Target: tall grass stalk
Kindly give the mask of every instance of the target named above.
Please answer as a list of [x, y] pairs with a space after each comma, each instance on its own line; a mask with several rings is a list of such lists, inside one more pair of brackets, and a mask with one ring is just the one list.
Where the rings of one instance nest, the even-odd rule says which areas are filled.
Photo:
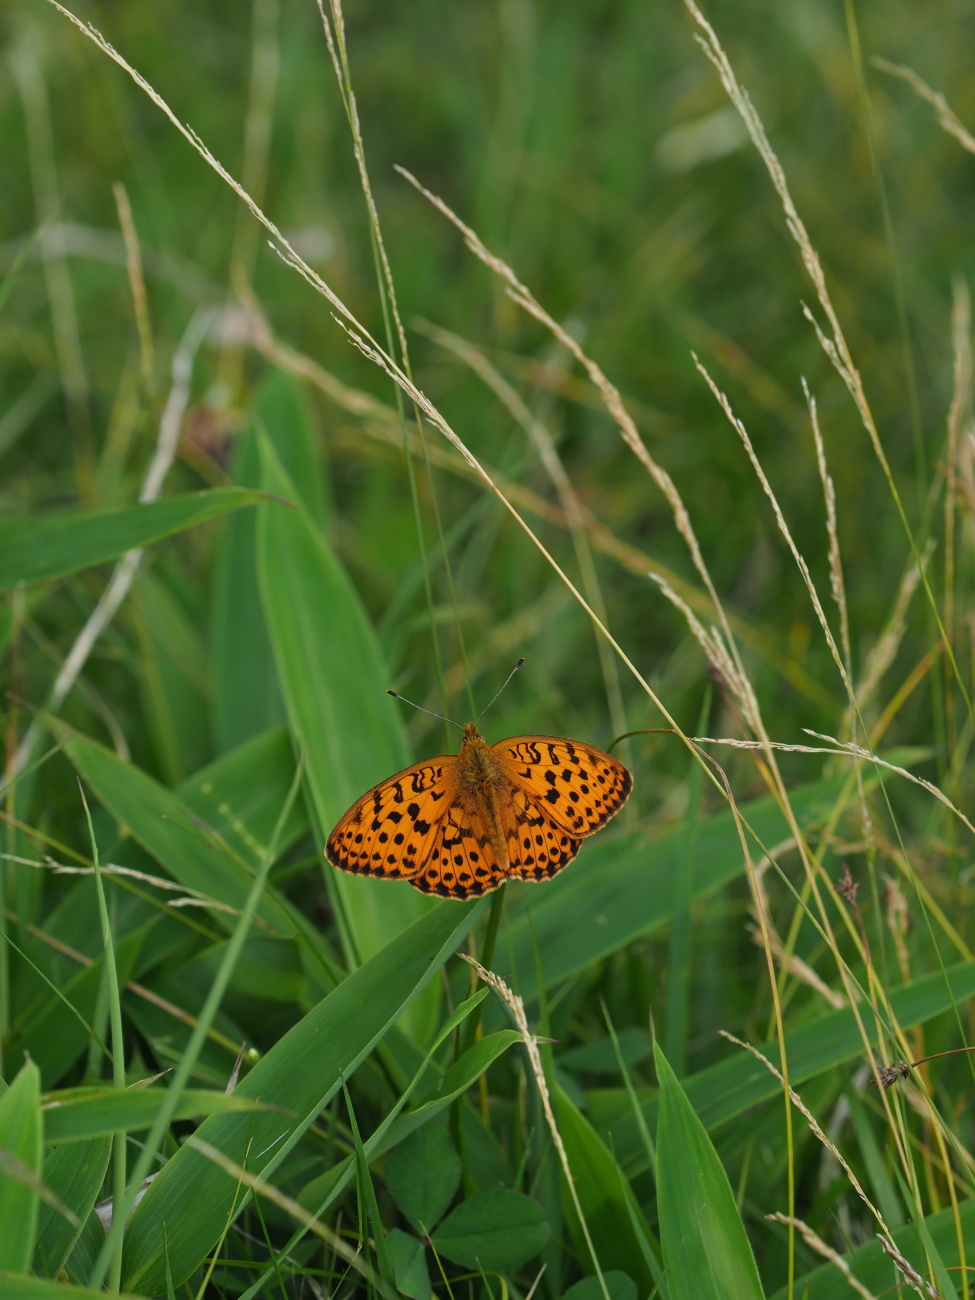
[[[98, 848], [88, 804], [80, 779], [78, 786], [84, 808], [90, 841], [104, 952], [104, 977], [107, 988], [110, 1019], [113, 1075], [114, 1086], [119, 1089], [126, 1088], [125, 1065], [125, 1049], [123, 1033], [121, 1000], [112, 929], [100, 865]], [[115, 1134], [113, 1141], [113, 1214], [124, 1202], [126, 1182], [127, 1135], [124, 1130]], [[109, 1259], [108, 1284], [113, 1293], [120, 1290], [122, 1262], [122, 1238], [120, 1233]]]

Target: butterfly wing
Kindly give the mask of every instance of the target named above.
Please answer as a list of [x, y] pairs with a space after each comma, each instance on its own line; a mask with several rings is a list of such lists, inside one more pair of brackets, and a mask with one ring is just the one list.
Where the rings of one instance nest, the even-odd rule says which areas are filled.
[[456, 800], [456, 755], [436, 757], [411, 766], [378, 784], [358, 799], [334, 827], [326, 843], [325, 856], [333, 866], [348, 873], [417, 882], [413, 879], [430, 854], [446, 812]]
[[554, 877], [577, 855], [583, 839], [569, 833], [550, 818], [548, 802], [540, 802], [520, 784], [511, 788], [511, 797], [503, 816], [503, 827], [506, 839], [509, 861], [506, 875], [510, 878], [537, 882]]
[[475, 804], [458, 790], [457, 797], [446, 809], [429, 846], [429, 855], [423, 869], [410, 881], [418, 890], [438, 896], [460, 899], [480, 896], [497, 888], [506, 880], [506, 874], [498, 864], [483, 816]]
[[572, 839], [582, 839], [597, 832], [624, 804], [632, 789], [632, 776], [625, 766], [609, 755], [582, 742], [556, 737], [519, 735], [491, 745], [491, 754], [498, 759], [508, 779], [535, 806], [534, 817], [542, 811], [546, 824]]

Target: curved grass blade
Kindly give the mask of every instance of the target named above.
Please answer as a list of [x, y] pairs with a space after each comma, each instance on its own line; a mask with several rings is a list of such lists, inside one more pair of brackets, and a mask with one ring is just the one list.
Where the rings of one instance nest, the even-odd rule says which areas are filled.
[[144, 547], [188, 528], [240, 508], [268, 500], [265, 493], [239, 488], [221, 488], [123, 508], [61, 511], [0, 520], [0, 590], [6, 590], [21, 582], [30, 583], [61, 577], [117, 557], [129, 550]]
[[657, 1127], [656, 1172], [659, 1221], [668, 1292], [672, 1300], [724, 1300], [731, 1295], [737, 1300], [765, 1300], [753, 1254], [725, 1171], [706, 1132], [659, 1046], [655, 1044], [655, 1059], [660, 1089], [660, 1107]]

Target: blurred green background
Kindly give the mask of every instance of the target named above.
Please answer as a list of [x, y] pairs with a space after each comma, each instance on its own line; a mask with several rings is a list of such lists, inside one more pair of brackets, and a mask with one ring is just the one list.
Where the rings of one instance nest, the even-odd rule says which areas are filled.
[[[803, 591], [739, 444], [692, 366], [692, 347], [733, 398], [820, 584], [826, 585], [821, 497], [799, 379], [805, 374], [818, 399], [836, 489], [857, 651], [877, 637], [909, 552], [857, 417], [799, 310], [811, 292], [764, 172], [678, 5], [502, 3], [353, 5], [347, 14], [350, 55], [368, 157], [404, 318], [433, 321], [480, 345], [551, 429], [581, 498], [615, 534], [684, 576], [693, 574], [664, 502], [621, 443], [609, 418], [536, 324], [517, 311], [443, 220], [391, 170], [398, 161], [445, 197], [591, 351], [625, 394], [647, 442], [684, 494], [720, 591], [768, 645], [751, 663], [781, 736], [827, 722], [838, 684]], [[47, 280], [35, 243], [0, 320], [4, 508], [13, 512], [60, 502], [129, 500], [153, 435], [153, 409], [140, 398], [137, 340], [111, 183], [125, 183], [143, 248], [161, 399], [173, 343], [200, 302], [222, 302], [236, 258], [279, 336], [351, 384], [393, 401], [388, 383], [348, 345], [320, 298], [279, 262], [235, 198], [130, 82], [56, 13], [37, 3], [6, 14], [2, 110], [3, 263], [8, 267], [42, 220], [67, 222], [64, 284], [71, 289], [58, 347]], [[714, 5], [709, 13], [769, 128], [828, 276], [915, 524], [918, 456], [930, 475], [940, 455], [950, 380], [950, 279], [970, 269], [971, 162], [903, 85], [866, 66], [867, 122], [841, 3]], [[265, 154], [244, 147], [253, 51], [272, 69], [256, 111], [267, 113], [266, 210], [374, 332], [382, 329], [363, 202], [314, 5], [89, 5], [84, 11], [235, 173], [261, 188]], [[458, 613], [481, 700], [519, 652], [529, 661], [504, 706], [519, 727], [610, 738], [604, 692], [588, 623], [501, 508], [455, 474], [436, 474], [438, 501], [450, 544]], [[434, 680], [428, 622], [402, 456], [367, 439], [345, 411], [312, 396], [335, 541], [383, 633], [394, 681], [430, 700]], [[703, 665], [675, 614], [641, 576], [597, 557], [612, 628], [687, 727], [699, 714]], [[946, 94], [963, 120], [975, 113], [967, 56], [975, 21], [964, 5], [859, 7], [861, 52], [909, 62]], [[547, 498], [553, 493], [525, 436], [478, 380], [426, 336], [410, 332], [417, 379], [479, 456]], [[198, 364], [192, 430], [212, 454], [211, 480], [227, 467], [252, 392], [267, 367], [254, 352], [207, 347]], [[153, 569], [184, 626], [187, 687], [206, 695], [206, 538], [169, 548]], [[54, 647], [98, 580], [90, 575], [35, 615]], [[447, 667], [458, 664], [457, 636], [443, 566], [435, 565], [434, 592]], [[894, 241], [887, 240], [868, 133], [874, 132]], [[46, 652], [32, 645], [20, 668], [30, 682], [50, 673]], [[184, 459], [169, 486], [201, 486], [208, 474]], [[624, 680], [631, 727], [652, 721], [645, 704]], [[564, 531], [541, 524], [542, 536], [562, 558], [572, 554]], [[164, 759], [132, 735], [140, 761], [165, 771]], [[455, 672], [448, 705], [458, 717], [469, 711]], [[112, 695], [138, 687], [130, 666], [112, 678]], [[897, 276], [903, 287], [912, 370], [897, 310]], [[214, 753], [198, 710], [197, 758]], [[428, 492], [423, 525], [436, 545]], [[90, 671], [109, 672], [101, 647]]]

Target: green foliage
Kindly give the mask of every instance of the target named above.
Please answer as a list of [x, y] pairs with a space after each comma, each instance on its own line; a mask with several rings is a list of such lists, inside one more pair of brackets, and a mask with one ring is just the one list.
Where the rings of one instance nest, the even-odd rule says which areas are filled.
[[398, 1291], [412, 1300], [430, 1300], [431, 1290], [424, 1245], [421, 1241], [397, 1228], [393, 1228], [386, 1237], [386, 1243]]
[[476, 1193], [456, 1207], [431, 1234], [431, 1243], [440, 1255], [469, 1269], [491, 1271], [505, 1271], [517, 1268], [539, 1252], [549, 1237], [549, 1226], [541, 1206], [531, 1198], [507, 1189], [497, 1188]]
[[602, 1273], [602, 1286], [598, 1277], [587, 1277], [577, 1282], [566, 1291], [563, 1300], [604, 1300], [603, 1284], [611, 1300], [636, 1300], [637, 1290], [633, 1281], [624, 1273], [613, 1270]]
[[426, 1123], [390, 1153], [386, 1165], [386, 1182], [389, 1193], [408, 1220], [420, 1233], [429, 1232], [439, 1221], [453, 1199], [461, 1180], [461, 1162], [447, 1129], [436, 1123]]

